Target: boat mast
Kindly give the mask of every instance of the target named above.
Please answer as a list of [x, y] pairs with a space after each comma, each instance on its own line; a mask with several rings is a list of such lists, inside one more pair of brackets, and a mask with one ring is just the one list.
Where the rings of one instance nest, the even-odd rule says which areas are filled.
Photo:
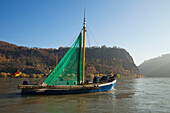
[[56, 50], [56, 67], [58, 64], [58, 50]]
[[84, 17], [83, 30], [83, 52], [82, 65], [82, 85], [84, 85], [85, 71], [85, 39], [86, 25], [86, 12], [84, 8]]

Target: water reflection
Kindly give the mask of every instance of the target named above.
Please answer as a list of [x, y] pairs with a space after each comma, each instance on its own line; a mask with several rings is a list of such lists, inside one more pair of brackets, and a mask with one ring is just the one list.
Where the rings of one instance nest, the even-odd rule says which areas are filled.
[[117, 89], [115, 94], [116, 98], [117, 99], [132, 98], [133, 96], [134, 94], [135, 96], [135, 90], [136, 90], [135, 86], [137, 82], [136, 79], [131, 80], [133, 79], [121, 79], [119, 80], [118, 81], [116, 86], [116, 90]]
[[[103, 111], [104, 112], [110, 110], [108, 111], [112, 111], [113, 109], [113, 99], [115, 99], [115, 96], [113, 92], [108, 92], [104, 93], [100, 93], [84, 94], [69, 95], [59, 96], [55, 96], [46, 100], [46, 108], [51, 111], [56, 111], [73, 112], [99, 112]], [[108, 108], [108, 110], [104, 109], [107, 108]]]

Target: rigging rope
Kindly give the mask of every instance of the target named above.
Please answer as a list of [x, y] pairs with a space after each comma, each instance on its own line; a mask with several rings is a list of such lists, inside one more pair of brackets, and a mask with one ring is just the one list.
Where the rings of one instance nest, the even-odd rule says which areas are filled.
[[97, 45], [98, 47], [99, 45], [94, 37], [94, 36], [91, 31], [89, 27], [87, 25], [88, 30], [92, 36], [94, 40]]
[[[74, 44], [73, 43], [77, 38], [79, 36], [74, 36], [73, 40], [71, 40], [67, 47], [70, 47], [72, 45], [70, 44]], [[80, 33], [81, 33], [83, 29], [81, 29]]]
[[87, 39], [88, 45], [90, 48], [90, 41], [89, 36], [87, 31], [86, 35], [87, 33]]

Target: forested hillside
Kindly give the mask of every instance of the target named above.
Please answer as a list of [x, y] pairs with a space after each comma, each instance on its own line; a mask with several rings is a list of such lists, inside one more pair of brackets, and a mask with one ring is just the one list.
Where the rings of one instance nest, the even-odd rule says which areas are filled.
[[[48, 73], [50, 69], [55, 67], [56, 63], [56, 56], [57, 50], [55, 49], [31, 48], [19, 46], [2, 41], [0, 41], [0, 72], [8, 72], [13, 73], [16, 69], [20, 69], [23, 73], [29, 74]], [[104, 46], [103, 45], [100, 49], [100, 47], [96, 47], [86, 48], [86, 74], [97, 74], [95, 73], [104, 74], [111, 73], [125, 75], [129, 76], [127, 75], [139, 74], [138, 68], [137, 67], [134, 63], [132, 58], [129, 54], [125, 49], [117, 48], [118, 47], [108, 48]], [[59, 51], [59, 60], [61, 59], [69, 48], [66, 48], [60, 47], [58, 51]]]
[[13, 45], [15, 44], [10, 44], [6, 42], [0, 41], [0, 72], [8, 72], [12, 73], [18, 69], [19, 69], [23, 72], [29, 74], [36, 73], [34, 74], [41, 73], [45, 73], [49, 71], [49, 68], [51, 68], [51, 66], [55, 66], [56, 54], [56, 50], [52, 49], [46, 49], [30, 48], [19, 46]]
[[[135, 65], [133, 60], [129, 53], [124, 49], [115, 47], [111, 48], [105, 47], [107, 46], [104, 46], [100, 47], [96, 47], [86, 48], [86, 74], [91, 73], [95, 74], [98, 73], [106, 74], [110, 73], [124, 75], [130, 75], [139, 74], [139, 72], [137, 66]], [[60, 47], [59, 50], [59, 59], [61, 59], [69, 48], [64, 48]]]

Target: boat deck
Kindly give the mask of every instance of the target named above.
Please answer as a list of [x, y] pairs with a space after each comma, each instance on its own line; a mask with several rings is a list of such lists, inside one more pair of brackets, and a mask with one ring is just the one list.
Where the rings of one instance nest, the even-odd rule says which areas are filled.
[[18, 88], [21, 89], [70, 89], [68, 90], [72, 89], [76, 90], [81, 89], [98, 89], [98, 84], [90, 84], [88, 85], [65, 85], [61, 86], [63, 85], [57, 86], [49, 86], [35, 85], [18, 85]]

